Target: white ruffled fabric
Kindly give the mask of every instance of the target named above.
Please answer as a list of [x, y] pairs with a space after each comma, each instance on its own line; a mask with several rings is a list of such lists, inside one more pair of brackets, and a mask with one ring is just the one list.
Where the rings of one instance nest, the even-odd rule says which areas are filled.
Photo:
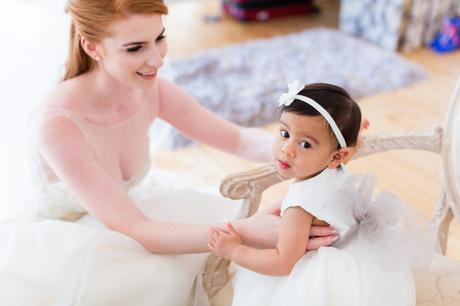
[[[415, 263], [426, 263], [431, 257], [420, 253], [433, 254], [428, 245], [420, 242], [412, 235], [414, 229], [407, 226], [405, 221], [412, 216], [395, 195], [383, 192], [373, 199], [374, 180], [369, 176], [354, 175], [346, 178], [338, 192], [331, 191], [316, 211], [332, 212], [337, 211], [336, 216], [326, 215], [315, 215], [317, 219], [327, 220], [333, 226], [338, 225], [339, 232], [346, 234], [333, 245], [309, 252], [298, 261], [290, 275], [282, 277], [268, 276], [259, 274], [243, 268], [238, 268], [233, 282], [234, 288], [233, 306], [275, 306], [282, 305], [341, 306], [345, 305], [362, 306], [387, 306], [391, 305], [406, 306], [415, 306], [415, 286], [412, 272]], [[328, 205], [339, 205], [343, 203], [352, 203], [355, 225], [348, 227], [343, 225], [351, 222], [340, 222], [342, 214], [339, 209], [323, 209]], [[312, 184], [309, 188], [319, 191], [318, 185]]]
[[[59, 306], [63, 305], [82, 306], [124, 306], [128, 305], [143, 306], [186, 306], [192, 299], [191, 295], [197, 294], [200, 298], [208, 298], [203, 291], [192, 292], [192, 287], [209, 253], [176, 255], [158, 255], [150, 253], [134, 240], [117, 232], [109, 230], [94, 217], [84, 212], [62, 183], [54, 183], [41, 190], [42, 209], [40, 217], [45, 215], [69, 219], [83, 211], [82, 215], [74, 223], [51, 218], [33, 222], [27, 221], [0, 221], [0, 301], [0, 305], [17, 306]], [[172, 222], [199, 223], [221, 222], [236, 218], [240, 207], [239, 203], [207, 193], [184, 188], [188, 184], [176, 174], [163, 173], [158, 170], [152, 170], [144, 179], [128, 187], [131, 198], [142, 211], [156, 220]]]

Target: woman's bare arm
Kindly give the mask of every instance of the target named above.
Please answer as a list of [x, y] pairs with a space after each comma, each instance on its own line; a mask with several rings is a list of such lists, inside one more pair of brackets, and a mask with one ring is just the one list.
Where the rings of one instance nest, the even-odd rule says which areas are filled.
[[260, 162], [268, 162], [272, 160], [272, 152], [271, 148], [273, 140], [273, 134], [258, 128], [244, 128], [233, 123], [223, 118], [208, 110], [198, 103], [198, 101], [178, 86], [163, 79], [159, 79], [159, 93], [160, 101], [159, 116], [177, 128], [185, 135], [200, 142], [249, 160]]
[[[209, 239], [208, 232], [209, 224], [183, 224], [160, 222], [151, 219], [139, 210], [134, 204], [119, 182], [109, 175], [100, 165], [82, 133], [72, 120], [63, 116], [49, 118], [41, 124], [40, 151], [42, 155], [60, 179], [86, 208], [94, 216], [110, 229], [124, 234], [136, 240], [151, 252], [170, 254], [176, 253], [203, 252], [209, 251], [207, 244]], [[248, 222], [240, 221], [237, 226], [243, 235]], [[223, 224], [211, 224], [218, 227]]]

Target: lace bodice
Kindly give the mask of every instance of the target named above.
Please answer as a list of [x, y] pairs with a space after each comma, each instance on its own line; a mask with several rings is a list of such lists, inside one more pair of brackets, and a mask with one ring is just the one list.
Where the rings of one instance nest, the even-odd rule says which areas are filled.
[[[153, 116], [147, 105], [142, 105], [132, 116], [119, 124], [108, 126], [103, 126], [92, 123], [79, 114], [68, 110], [54, 109], [41, 113], [34, 124], [34, 130], [39, 131], [41, 123], [50, 118], [57, 116], [63, 116], [71, 119], [78, 127], [84, 136], [98, 162], [106, 172], [118, 182], [127, 191], [143, 179], [149, 171], [150, 164], [148, 130]], [[30, 199], [30, 204], [27, 208], [29, 217], [36, 217], [40, 219], [60, 219], [74, 222], [87, 212], [83, 204], [78, 202], [77, 199], [55, 173], [42, 152], [42, 145], [34, 134], [31, 144], [33, 144], [32, 150], [33, 154], [31, 165], [34, 179], [34, 191]]]

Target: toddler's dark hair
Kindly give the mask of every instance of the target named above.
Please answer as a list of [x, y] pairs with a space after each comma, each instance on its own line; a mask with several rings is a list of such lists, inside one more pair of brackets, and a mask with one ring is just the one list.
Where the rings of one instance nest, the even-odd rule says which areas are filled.
[[[356, 145], [361, 123], [361, 112], [358, 105], [345, 90], [340, 87], [331, 84], [323, 83], [313, 83], [305, 86], [298, 94], [312, 99], [320, 105], [329, 113], [336, 123], [346, 141], [348, 147], [352, 147]], [[310, 116], [321, 116], [318, 111], [308, 104], [300, 100], [296, 99], [288, 106], [282, 106], [281, 112], [290, 112], [301, 115]], [[329, 125], [329, 132], [334, 135], [332, 130]], [[337, 141], [337, 149], [341, 149]]]

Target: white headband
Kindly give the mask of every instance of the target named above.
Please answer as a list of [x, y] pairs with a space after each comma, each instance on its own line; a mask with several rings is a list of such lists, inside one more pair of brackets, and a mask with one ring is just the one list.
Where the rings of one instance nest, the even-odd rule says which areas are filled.
[[298, 94], [304, 87], [296, 80], [292, 83], [287, 84], [289, 89], [288, 93], [284, 93], [280, 96], [279, 101], [279, 106], [288, 106], [296, 99], [300, 100], [308, 104], [318, 111], [324, 118], [328, 123], [336, 137], [341, 148], [347, 147], [346, 142], [340, 130], [334, 120], [328, 112], [320, 105], [312, 99]]

